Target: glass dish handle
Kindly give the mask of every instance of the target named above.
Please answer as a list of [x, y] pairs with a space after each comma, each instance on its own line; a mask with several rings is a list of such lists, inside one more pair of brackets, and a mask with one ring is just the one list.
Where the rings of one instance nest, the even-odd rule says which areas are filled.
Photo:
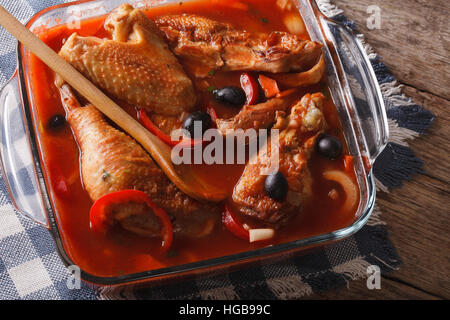
[[41, 195], [39, 181], [43, 182], [42, 173], [40, 178], [35, 175], [35, 161], [24, 123], [24, 116], [17, 72], [0, 92], [0, 150], [2, 175], [14, 206], [20, 213], [45, 226], [48, 227], [48, 222], [43, 204], [43, 200]]
[[337, 55], [332, 55], [339, 61], [335, 61], [336, 68], [342, 70], [336, 70], [341, 79], [347, 99], [347, 103], [353, 122], [358, 137], [362, 137], [359, 142], [363, 148], [363, 156], [367, 156], [371, 164], [375, 161], [376, 157], [382, 152], [388, 141], [389, 133], [388, 124], [383, 97], [376, 76], [369, 59], [361, 42], [353, 32], [347, 27], [321, 14], [320, 20], [325, 27], [323, 30], [330, 50], [336, 50]]

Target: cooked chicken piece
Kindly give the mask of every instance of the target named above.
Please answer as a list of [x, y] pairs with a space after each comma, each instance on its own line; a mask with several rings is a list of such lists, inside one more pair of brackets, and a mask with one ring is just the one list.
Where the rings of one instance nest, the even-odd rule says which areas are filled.
[[282, 97], [273, 98], [263, 103], [255, 105], [245, 105], [238, 114], [232, 118], [228, 119], [217, 119], [216, 124], [217, 124], [217, 128], [222, 135], [226, 135], [233, 132], [232, 131], [240, 129], [244, 130], [249, 129], [253, 129], [257, 130], [270, 128], [276, 121], [276, 113], [280, 111], [287, 111], [293, 105], [296, 94], [295, 96], [294, 93], [297, 92], [293, 90], [285, 93]]
[[288, 73], [272, 74], [271, 77], [278, 82], [278, 84], [282, 85], [286, 87], [298, 87], [312, 85], [318, 83], [322, 78], [326, 70], [325, 59], [323, 53], [316, 64], [308, 70], [302, 72], [294, 73]]
[[105, 21], [105, 28], [112, 34], [113, 40], [105, 40], [94, 37], [82, 37], [74, 33], [66, 41], [59, 54], [98, 86], [114, 97], [154, 112], [165, 115], [175, 115], [193, 108], [196, 102], [196, 97], [192, 82], [186, 75], [181, 65], [169, 49], [160, 30], [156, 26], [142, 11], [135, 9], [129, 4], [124, 4], [112, 12]]
[[[93, 201], [111, 192], [129, 189], [134, 189], [143, 191], [158, 205], [164, 209], [173, 219], [174, 233], [180, 236], [193, 237], [205, 234], [206, 230], [211, 231], [216, 219], [216, 208], [212, 205], [200, 203], [184, 194], [171, 183], [160, 168], [158, 168], [149, 155], [132, 138], [111, 126], [100, 112], [92, 105], [81, 107], [76, 98], [67, 84], [62, 84], [60, 90], [62, 102], [67, 114], [67, 119], [72, 128], [81, 151], [81, 170], [84, 187]], [[114, 220], [119, 221], [124, 228], [136, 233], [147, 236], [159, 236], [161, 228], [159, 221], [146, 205], [135, 203], [125, 203], [110, 209]]]
[[277, 149], [279, 160], [279, 171], [286, 177], [288, 184], [288, 192], [285, 200], [280, 202], [269, 197], [265, 190], [265, 181], [267, 177], [262, 169], [268, 167], [268, 161], [275, 150], [271, 150], [269, 141], [266, 150], [261, 150], [256, 156], [256, 160], [250, 161], [247, 165], [239, 181], [235, 187], [232, 198], [242, 214], [257, 218], [265, 224], [275, 227], [278, 227], [296, 214], [311, 195], [312, 180], [307, 164], [314, 147], [316, 138], [324, 129], [326, 125], [321, 109], [324, 97], [320, 92], [312, 95], [307, 94], [292, 108], [289, 116], [284, 116], [281, 112], [274, 127], [280, 130]]
[[184, 120], [187, 115], [187, 113], [183, 113], [177, 116], [168, 116], [156, 114], [148, 114], [148, 115], [150, 119], [162, 132], [168, 136], [170, 136], [172, 132], [173, 131], [178, 129], [182, 127], [183, 120]]
[[204, 17], [184, 14], [165, 16], [155, 20], [156, 24], [165, 34], [174, 53], [195, 68], [195, 75], [199, 77], [207, 75], [209, 71], [219, 69], [224, 71], [239, 70], [249, 70], [276, 73], [305, 71], [317, 63], [322, 52], [322, 44], [318, 42], [305, 40], [295, 35], [284, 32], [256, 33], [236, 30], [232, 25], [215, 21]]

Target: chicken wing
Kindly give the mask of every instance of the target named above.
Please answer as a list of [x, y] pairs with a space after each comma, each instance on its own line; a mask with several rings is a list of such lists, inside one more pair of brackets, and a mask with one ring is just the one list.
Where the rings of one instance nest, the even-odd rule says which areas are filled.
[[[172, 217], [175, 234], [180, 236], [195, 237], [211, 231], [216, 219], [217, 208], [212, 204], [200, 203], [184, 194], [171, 183], [160, 168], [156, 165], [148, 154], [129, 136], [111, 126], [100, 112], [92, 105], [81, 107], [78, 101], [67, 84], [56, 84], [60, 86], [61, 99], [67, 115], [68, 122], [71, 126], [81, 151], [81, 170], [84, 187], [93, 201], [109, 193], [122, 190], [133, 189], [145, 192], [155, 203], [161, 207]], [[160, 234], [161, 226], [158, 220], [148, 207], [143, 204], [131, 203], [117, 205], [111, 209], [113, 219], [121, 224], [124, 228], [136, 233], [147, 236], [156, 236]]]
[[105, 40], [94, 37], [82, 37], [74, 33], [66, 41], [59, 54], [98, 86], [114, 97], [156, 113], [166, 115], [175, 115], [192, 109], [197, 101], [192, 82], [186, 75], [182, 67], [167, 45], [160, 30], [156, 26], [142, 11], [135, 9], [130, 4], [124, 4], [112, 12], [105, 21], [105, 28], [111, 33], [113, 40]]
[[284, 32], [258, 33], [236, 30], [232, 25], [216, 21], [200, 16], [184, 14], [165, 16], [155, 20], [156, 24], [165, 34], [174, 53], [195, 67], [196, 76], [206, 76], [208, 71], [219, 69], [224, 71], [241, 70], [247, 70], [276, 73], [305, 71], [316, 64], [322, 52], [322, 44], [315, 41], [304, 40], [295, 35]]
[[268, 100], [268, 101], [254, 105], [245, 105], [238, 114], [229, 119], [222, 119], [220, 118], [216, 120], [217, 129], [224, 136], [236, 130], [241, 129], [245, 131], [247, 129], [253, 129], [257, 130], [270, 128], [276, 121], [276, 115], [280, 112], [286, 112], [294, 104], [296, 97], [296, 90], [291, 90], [284, 92], [282, 96]]
[[[274, 128], [281, 129], [278, 138], [278, 145], [274, 144], [277, 149], [272, 150], [268, 141], [267, 150], [262, 150], [256, 155], [257, 159], [248, 163], [241, 177], [234, 189], [232, 198], [242, 214], [257, 218], [264, 223], [277, 228], [298, 212], [301, 207], [311, 195], [312, 178], [307, 164], [315, 144], [315, 139], [325, 128], [326, 124], [321, 110], [324, 97], [320, 92], [312, 95], [307, 94], [292, 108], [289, 116], [284, 116], [280, 113]], [[265, 180], [267, 176], [263, 174], [262, 167], [266, 165], [266, 159], [271, 157], [273, 152], [278, 152], [279, 160], [279, 171], [286, 177], [288, 184], [288, 192], [285, 200], [280, 202], [269, 197], [265, 190]]]

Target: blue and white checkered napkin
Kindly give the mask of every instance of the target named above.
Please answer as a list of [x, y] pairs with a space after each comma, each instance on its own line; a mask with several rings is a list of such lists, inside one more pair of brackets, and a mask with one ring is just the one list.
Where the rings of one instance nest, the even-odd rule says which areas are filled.
[[[154, 299], [291, 299], [309, 295], [315, 292], [322, 292], [348, 284], [350, 280], [367, 277], [367, 267], [374, 264], [379, 266], [382, 273], [396, 269], [400, 262], [395, 250], [391, 243], [384, 223], [380, 219], [380, 213], [377, 206], [367, 225], [355, 235], [331, 247], [325, 248], [308, 255], [291, 258], [278, 263], [262, 265], [205, 279], [143, 289], [106, 290], [96, 291], [84, 285], [79, 289], [70, 289], [67, 283], [71, 281], [70, 274], [59, 258], [53, 241], [48, 231], [43, 227], [23, 217], [14, 210], [3, 180], [0, 177], [0, 299], [88, 299], [111, 298]], [[399, 185], [413, 174], [420, 171], [421, 164], [405, 141], [423, 132], [432, 123], [433, 115], [414, 103], [402, 94], [393, 77], [375, 53], [366, 47], [380, 83], [387, 107], [391, 132], [396, 139], [391, 141], [373, 167], [379, 189], [386, 191]], [[0, 28], [0, 86], [4, 85], [16, 68], [16, 42], [4, 29]], [[1, 4], [24, 23], [35, 13], [49, 6], [70, 1], [60, 0], [0, 0]], [[319, 4], [322, 10], [354, 29], [353, 23], [345, 18], [340, 10], [325, 0], [319, 0]], [[20, 134], [16, 147], [20, 149]]]

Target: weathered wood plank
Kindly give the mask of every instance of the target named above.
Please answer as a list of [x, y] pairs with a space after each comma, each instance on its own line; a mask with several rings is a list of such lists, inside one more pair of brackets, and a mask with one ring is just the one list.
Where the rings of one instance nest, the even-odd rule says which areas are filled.
[[[450, 180], [449, 154], [450, 146], [450, 118], [448, 114], [450, 103], [449, 101], [405, 85], [404, 92], [436, 114], [436, 120], [427, 134], [418, 138], [410, 143], [416, 154], [424, 160], [424, 174], [417, 175], [400, 189], [396, 189], [390, 194], [379, 193], [377, 201], [383, 213], [382, 219], [387, 222], [390, 229], [391, 238], [403, 262], [399, 271], [391, 272], [388, 277], [401, 282], [406, 287], [408, 283], [412, 289], [403, 289], [399, 291], [395, 286], [390, 286], [376, 293], [362, 290], [360, 286], [355, 287], [351, 285], [349, 290], [339, 291], [339, 296], [349, 298], [411, 298], [411, 294], [416, 298], [427, 298], [421, 293], [426, 292], [431, 295], [450, 299], [450, 242], [449, 238], [450, 228], [448, 215], [450, 200], [449, 190]], [[335, 293], [321, 295], [330, 298], [336, 298]]]
[[316, 293], [308, 297], [308, 299], [323, 299], [344, 300], [367, 299], [385, 300], [416, 299], [426, 299], [431, 300], [440, 299], [440, 298], [399, 282], [384, 278], [381, 279], [381, 289], [368, 290], [366, 283], [366, 279], [363, 279], [355, 281], [351, 281], [348, 288], [343, 288], [333, 291], [325, 293]]
[[[419, 157], [424, 160], [424, 168], [425, 174], [442, 181], [447, 184], [450, 180], [450, 162], [448, 159], [450, 149], [450, 101], [440, 98], [428, 93], [420, 91], [410, 86], [404, 86], [403, 90], [405, 94], [413, 98], [414, 101], [433, 112], [436, 118], [432, 126], [426, 134], [415, 140], [409, 143]], [[444, 188], [448, 191], [448, 185]]]
[[[450, 0], [435, 0], [431, 1], [421, 0], [388, 1], [382, 0], [333, 0], [337, 5], [344, 10], [347, 17], [355, 21], [359, 30], [364, 34], [366, 39], [384, 59], [383, 61], [391, 70], [396, 78], [409, 85], [445, 98], [450, 100], [450, 89], [448, 85], [450, 81], [449, 69], [450, 63], [450, 21], [447, 16], [450, 11]], [[368, 30], [367, 23], [368, 14], [367, 7], [376, 4], [381, 10], [381, 30]]]
[[389, 195], [380, 195], [377, 201], [384, 212], [383, 218], [388, 224], [391, 230], [391, 238], [403, 262], [399, 271], [393, 272], [389, 276], [438, 296], [450, 298], [450, 281], [449, 277], [450, 271], [449, 263], [450, 257], [449, 251], [450, 243], [448, 236], [449, 230], [447, 210], [441, 201], [445, 196], [448, 200], [448, 195], [440, 194], [438, 190], [422, 185], [420, 181], [431, 178], [421, 176], [411, 183], [406, 185], [399, 191]]
[[[365, 34], [366, 38], [400, 82], [408, 84], [404, 86], [404, 93], [436, 114], [436, 120], [427, 134], [409, 143], [424, 163], [424, 173], [417, 176], [402, 187], [389, 194], [378, 194], [378, 203], [383, 213], [382, 219], [388, 223], [392, 240], [403, 262], [399, 270], [388, 274], [382, 280], [382, 290], [375, 291], [366, 289], [365, 280], [351, 282], [349, 290], [343, 289], [314, 296], [313, 298], [346, 299], [409, 299], [450, 298], [450, 233], [449, 218], [450, 196], [449, 192], [450, 178], [450, 114], [450, 97], [448, 68], [450, 60], [449, 33], [450, 29], [446, 12], [450, 11], [450, 3], [445, 0], [428, 1], [408, 0], [393, 2], [378, 0], [335, 0], [336, 4], [345, 10], [346, 16], [356, 22], [359, 30]], [[369, 31], [366, 26], [367, 10], [368, 5], [377, 5], [381, 8], [382, 20], [381, 30]]]

